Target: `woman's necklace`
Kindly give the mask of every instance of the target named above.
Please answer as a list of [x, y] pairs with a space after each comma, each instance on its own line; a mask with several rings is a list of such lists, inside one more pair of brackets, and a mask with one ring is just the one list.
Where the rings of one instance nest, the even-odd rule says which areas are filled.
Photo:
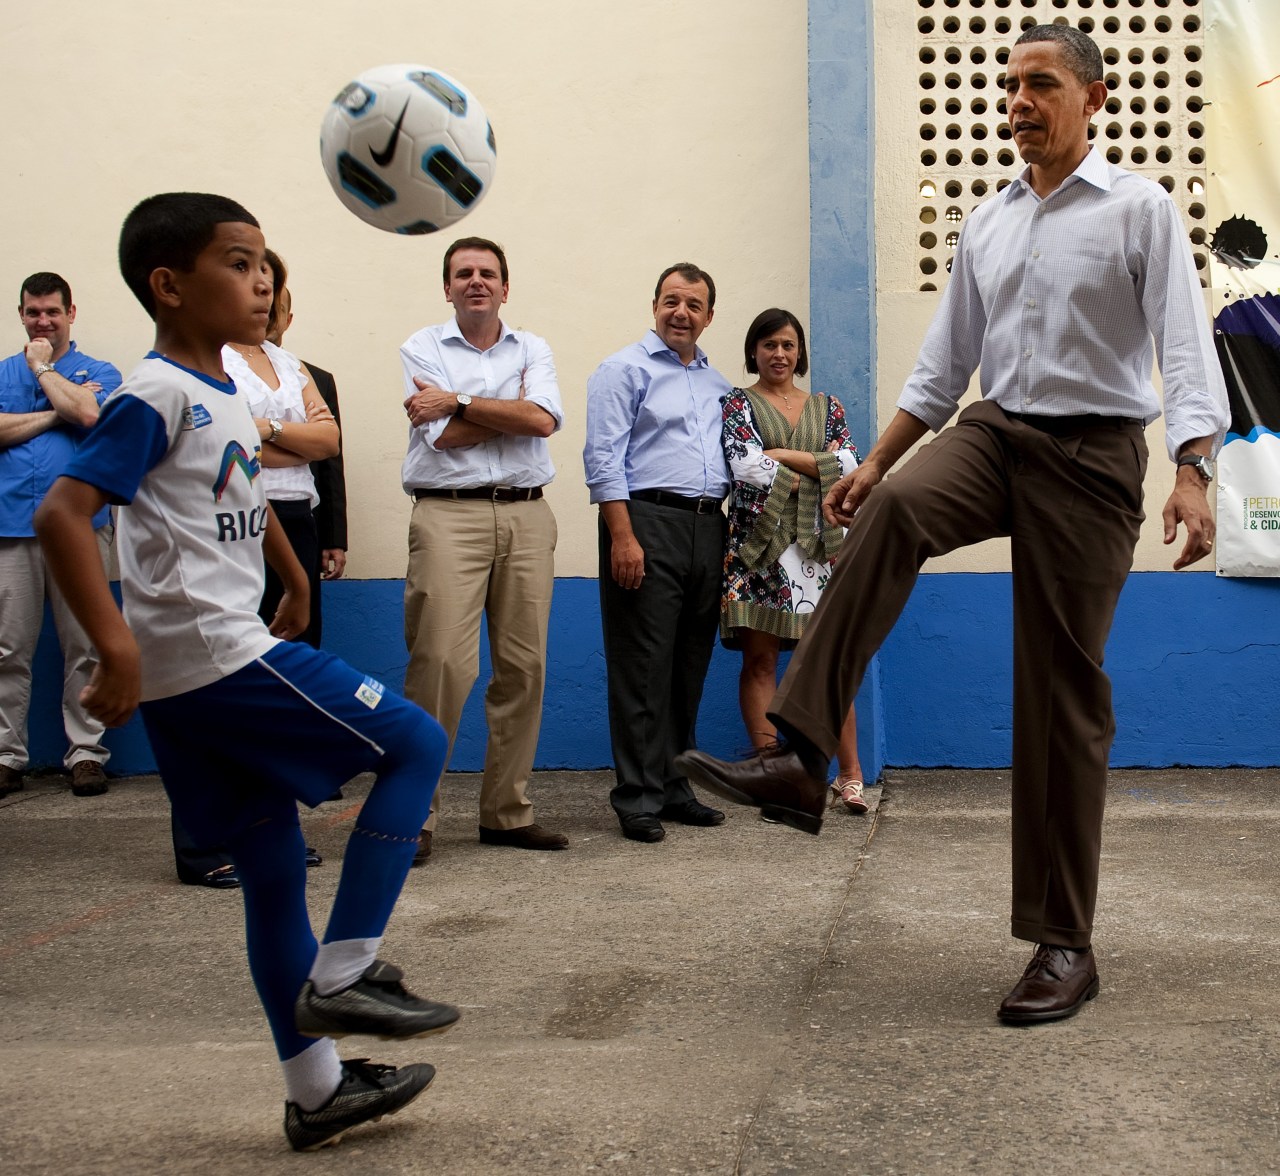
[[755, 388], [769, 396], [781, 396], [786, 410], [789, 414], [791, 407], [791, 403], [789, 395], [786, 391], [776, 391], [766, 388], [758, 382]]

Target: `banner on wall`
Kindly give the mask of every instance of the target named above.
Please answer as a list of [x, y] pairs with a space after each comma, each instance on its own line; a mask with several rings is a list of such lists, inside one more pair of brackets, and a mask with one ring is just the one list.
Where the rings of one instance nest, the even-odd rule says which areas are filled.
[[1220, 301], [1214, 316], [1215, 340], [1228, 391], [1232, 421], [1217, 463], [1217, 571], [1224, 576], [1280, 576], [1280, 89], [1280, 5], [1274, 0], [1212, 0], [1206, 12], [1206, 122], [1210, 147], [1207, 204], [1216, 223], [1209, 242], [1211, 279]]

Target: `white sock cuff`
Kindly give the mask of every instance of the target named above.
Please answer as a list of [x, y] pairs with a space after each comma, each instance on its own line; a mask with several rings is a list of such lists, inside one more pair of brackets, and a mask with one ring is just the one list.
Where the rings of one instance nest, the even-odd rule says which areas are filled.
[[313, 1111], [324, 1105], [338, 1088], [342, 1079], [342, 1071], [335, 1041], [330, 1038], [320, 1038], [297, 1055], [282, 1062], [287, 1098], [307, 1111]]
[[309, 977], [319, 995], [328, 996], [353, 984], [374, 961], [382, 939], [377, 938], [343, 940], [319, 945]]

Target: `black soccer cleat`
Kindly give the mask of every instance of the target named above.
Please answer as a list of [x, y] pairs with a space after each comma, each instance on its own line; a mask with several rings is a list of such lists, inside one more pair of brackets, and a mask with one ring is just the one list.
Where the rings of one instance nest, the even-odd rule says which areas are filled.
[[355, 983], [328, 996], [319, 995], [310, 979], [305, 983], [295, 1004], [295, 1021], [298, 1032], [306, 1036], [339, 1038], [351, 1035], [365, 1035], [391, 1040], [421, 1037], [446, 1031], [460, 1018], [460, 1011], [454, 1006], [417, 997], [402, 985], [403, 973], [398, 967], [381, 960], [375, 960]]
[[313, 1111], [306, 1111], [294, 1102], [286, 1101], [284, 1130], [294, 1151], [312, 1151], [339, 1143], [346, 1131], [360, 1124], [381, 1119], [384, 1115], [393, 1114], [414, 1100], [433, 1081], [435, 1068], [425, 1062], [399, 1068], [370, 1062], [366, 1059], [352, 1059], [342, 1063], [342, 1079], [336, 1091], [325, 1104]]

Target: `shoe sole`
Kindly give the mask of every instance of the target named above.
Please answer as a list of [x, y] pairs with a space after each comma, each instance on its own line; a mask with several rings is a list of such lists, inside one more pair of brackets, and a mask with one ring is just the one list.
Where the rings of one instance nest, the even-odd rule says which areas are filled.
[[342, 1140], [347, 1132], [370, 1123], [377, 1123], [387, 1116], [395, 1114], [409, 1106], [418, 1097], [427, 1090], [434, 1080], [434, 1072], [424, 1085], [414, 1092], [400, 1105], [378, 1115], [343, 1128], [336, 1135], [330, 1136], [319, 1142], [295, 1149], [300, 1152], [312, 1153], [328, 1147], [337, 1146]]
[[413, 1040], [441, 1034], [451, 1030], [458, 1022], [458, 1018], [443, 1025], [407, 1034], [388, 1033], [365, 1029], [305, 1029], [297, 1026], [297, 1032], [304, 1036], [315, 1038], [329, 1037], [338, 1040], [350, 1037], [368, 1037], [387, 1042]]
[[742, 806], [759, 808], [764, 819], [776, 823], [783, 824], [809, 834], [816, 835], [820, 833], [823, 821], [822, 816], [774, 804], [763, 804], [718, 778], [707, 773], [699, 763], [689, 761], [682, 755], [676, 757], [674, 761], [676, 767], [691, 779], [721, 798]]
[[1100, 980], [1096, 977], [1077, 1002], [1067, 1008], [1050, 1012], [1007, 1015], [999, 1010], [997, 1016], [1002, 1023], [1015, 1026], [1031, 1025], [1069, 1018], [1079, 1012], [1087, 1002], [1095, 998], [1100, 990]]

